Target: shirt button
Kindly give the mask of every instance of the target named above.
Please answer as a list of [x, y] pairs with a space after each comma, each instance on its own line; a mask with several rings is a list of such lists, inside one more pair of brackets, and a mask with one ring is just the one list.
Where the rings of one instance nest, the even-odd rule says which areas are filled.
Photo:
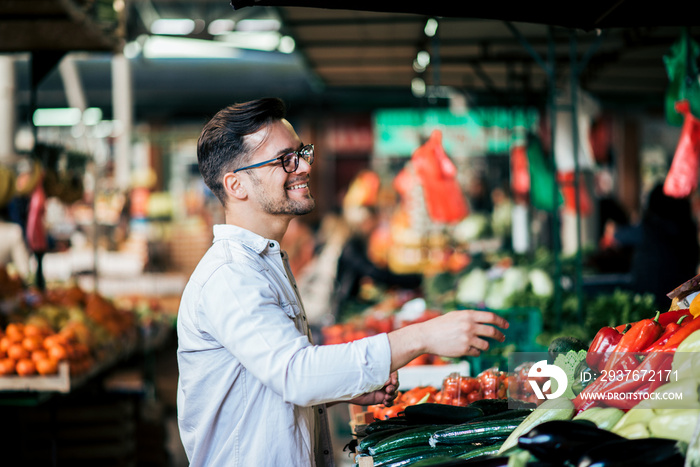
[[319, 408], [319, 413], [322, 414], [323, 413], [323, 409], [321, 408]]
[[274, 243], [270, 243], [269, 245], [272, 249], [273, 247], [274, 249], [275, 245]]
[[329, 453], [329, 451], [328, 450], [324, 450], [323, 453], [324, 455], [328, 455]]

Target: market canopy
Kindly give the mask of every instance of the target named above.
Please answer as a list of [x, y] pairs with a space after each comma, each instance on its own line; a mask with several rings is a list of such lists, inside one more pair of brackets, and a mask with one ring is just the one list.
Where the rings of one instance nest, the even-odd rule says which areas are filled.
[[274, 0], [232, 0], [231, 5], [235, 9], [251, 6], [301, 7], [383, 12], [406, 13], [444, 17], [474, 18], [533, 23], [581, 29], [587, 31], [604, 28], [667, 26], [688, 26], [693, 24], [693, 16], [688, 2], [680, 0], [665, 1], [662, 5], [654, 4], [654, 8], [641, 6], [639, 1], [626, 0], [593, 0], [563, 5], [561, 1], [555, 0], [532, 2], [505, 0], [496, 2], [450, 1], [410, 2], [380, 1], [338, 1], [330, 2], [319, 0], [280, 1]]

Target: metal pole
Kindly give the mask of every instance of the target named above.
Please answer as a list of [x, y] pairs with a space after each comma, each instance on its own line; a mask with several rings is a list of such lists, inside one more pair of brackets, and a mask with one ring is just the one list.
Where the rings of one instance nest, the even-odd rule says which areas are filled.
[[2, 115], [3, 122], [0, 126], [0, 163], [8, 163], [12, 162], [14, 152], [14, 138], [16, 121], [16, 93], [15, 70], [14, 60], [11, 56], [5, 55], [0, 55], [0, 115]]
[[577, 43], [575, 31], [571, 30], [570, 35], [570, 94], [571, 104], [570, 108], [572, 127], [572, 142], [574, 165], [574, 192], [576, 215], [576, 235], [577, 239], [576, 260], [576, 279], [575, 284], [577, 299], [577, 314], [579, 323], [583, 323], [583, 295], [582, 272], [582, 243], [581, 220], [581, 203], [579, 191], [580, 184], [579, 149], [578, 103], [579, 71], [577, 65]]
[[130, 61], [120, 52], [112, 58], [112, 88], [113, 118], [118, 126], [117, 132], [114, 143], [115, 178], [118, 189], [126, 191], [130, 185], [131, 161], [131, 139], [133, 128], [133, 96]]
[[[556, 67], [555, 44], [553, 38], [553, 32], [551, 27], [548, 27], [548, 104], [550, 119], [550, 158], [555, 179], [555, 181], [552, 185], [552, 199], [557, 200], [559, 196], [558, 185], [556, 181], [556, 175], [557, 171], [556, 158], [554, 153], [556, 136], [556, 114], [557, 110], [556, 101]], [[551, 214], [551, 220], [552, 250], [554, 261], [554, 299], [553, 303], [555, 319], [555, 329], [560, 330], [562, 327], [562, 296], [561, 281], [562, 269], [560, 255], [560, 228], [558, 208], [559, 209], [558, 203], [554, 202]]]

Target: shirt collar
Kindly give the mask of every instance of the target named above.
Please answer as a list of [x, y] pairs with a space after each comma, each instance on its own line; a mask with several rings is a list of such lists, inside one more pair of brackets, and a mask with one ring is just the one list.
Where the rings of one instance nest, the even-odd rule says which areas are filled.
[[267, 239], [253, 232], [237, 226], [228, 224], [218, 224], [213, 226], [214, 242], [221, 240], [235, 240], [256, 253], [260, 254], [267, 248], [273, 248], [280, 247], [276, 241]]

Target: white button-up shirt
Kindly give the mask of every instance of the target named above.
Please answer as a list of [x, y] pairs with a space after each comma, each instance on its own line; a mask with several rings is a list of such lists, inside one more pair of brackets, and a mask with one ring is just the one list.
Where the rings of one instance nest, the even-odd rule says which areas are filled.
[[324, 403], [332, 401], [347, 400], [382, 387], [390, 373], [390, 349], [387, 335], [383, 334], [342, 345], [314, 346], [310, 341], [306, 319], [285, 254], [276, 242], [233, 225], [215, 225], [214, 242], [193, 273], [183, 293], [177, 320], [179, 380], [177, 398], [179, 427], [182, 441], [192, 466], [295, 466], [332, 465], [332, 453], [329, 441]]

